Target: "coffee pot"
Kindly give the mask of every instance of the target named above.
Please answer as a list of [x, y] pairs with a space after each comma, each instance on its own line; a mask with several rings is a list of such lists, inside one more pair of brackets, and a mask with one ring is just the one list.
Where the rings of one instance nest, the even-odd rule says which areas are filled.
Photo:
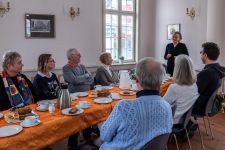
[[131, 83], [131, 82], [128, 70], [120, 70], [119, 73], [119, 88], [122, 89], [130, 89]]
[[69, 108], [71, 105], [71, 101], [70, 94], [68, 90], [68, 84], [66, 83], [61, 83], [60, 88], [58, 94], [58, 108], [61, 109]]

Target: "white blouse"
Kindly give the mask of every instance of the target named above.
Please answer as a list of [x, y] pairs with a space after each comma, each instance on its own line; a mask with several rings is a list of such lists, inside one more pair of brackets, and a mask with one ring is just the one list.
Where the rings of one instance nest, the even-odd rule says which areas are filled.
[[196, 83], [193, 83], [195, 84], [189, 86], [183, 85], [182, 86], [175, 83], [176, 84], [171, 84], [168, 89], [163, 98], [172, 106], [176, 105], [176, 108], [174, 116], [174, 124], [182, 123], [182, 118], [185, 113], [191, 108], [199, 96], [198, 89]]

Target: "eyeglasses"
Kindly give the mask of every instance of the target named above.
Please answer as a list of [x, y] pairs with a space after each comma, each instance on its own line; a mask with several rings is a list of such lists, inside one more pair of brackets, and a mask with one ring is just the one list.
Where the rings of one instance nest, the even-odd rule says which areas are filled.
[[55, 63], [55, 60], [53, 59], [51, 60], [50, 60], [47, 62], [54, 63]]

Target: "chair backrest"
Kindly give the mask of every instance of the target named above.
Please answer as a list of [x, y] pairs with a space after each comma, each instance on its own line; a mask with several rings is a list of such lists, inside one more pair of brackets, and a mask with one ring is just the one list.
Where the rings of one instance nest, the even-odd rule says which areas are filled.
[[186, 129], [186, 127], [191, 117], [193, 108], [194, 108], [194, 104], [186, 113], [185, 112], [183, 125]]
[[167, 143], [170, 133], [165, 133], [167, 134], [163, 134], [156, 137], [147, 143], [143, 148], [143, 150], [165, 150]]
[[213, 106], [213, 105], [215, 101], [216, 95], [218, 91], [219, 88], [215, 90], [209, 98], [206, 106], [205, 113], [206, 115], [210, 113], [211, 113]]
[[173, 118], [174, 116], [176, 111], [177, 105], [173, 105], [175, 106], [171, 107], [172, 113]]

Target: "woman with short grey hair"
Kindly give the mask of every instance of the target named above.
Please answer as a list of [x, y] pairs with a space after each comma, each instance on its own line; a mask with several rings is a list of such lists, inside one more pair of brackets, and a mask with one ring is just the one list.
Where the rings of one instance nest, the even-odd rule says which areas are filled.
[[100, 55], [99, 59], [102, 64], [100, 67], [99, 66], [96, 72], [95, 80], [95, 84], [97, 84], [105, 86], [109, 86], [109, 85], [118, 83], [119, 81], [117, 74], [115, 73], [111, 65], [112, 65], [113, 60], [111, 54], [112, 53], [105, 52]]
[[22, 59], [20, 54], [16, 52], [6, 52], [4, 56], [3, 57], [3, 61], [2, 65], [3, 69], [2, 73], [0, 75], [0, 93], [1, 97], [0, 106], [0, 111], [8, 109], [12, 107], [21, 107], [28, 104], [32, 103], [34, 100], [34, 92], [32, 84], [28, 78], [24, 75], [20, 73], [22, 70], [23, 65], [22, 63]]
[[189, 56], [185, 55], [180, 55], [176, 57], [175, 62], [175, 66], [173, 74], [173, 81], [174, 83], [170, 85], [168, 89], [163, 98], [168, 102], [169, 102], [171, 106], [175, 106], [176, 104], [176, 108], [174, 116], [174, 124], [177, 124], [182, 123], [183, 119], [183, 115], [191, 108], [197, 99], [199, 95], [198, 93], [198, 89], [196, 83], [196, 76], [192, 61], [191, 60]]

